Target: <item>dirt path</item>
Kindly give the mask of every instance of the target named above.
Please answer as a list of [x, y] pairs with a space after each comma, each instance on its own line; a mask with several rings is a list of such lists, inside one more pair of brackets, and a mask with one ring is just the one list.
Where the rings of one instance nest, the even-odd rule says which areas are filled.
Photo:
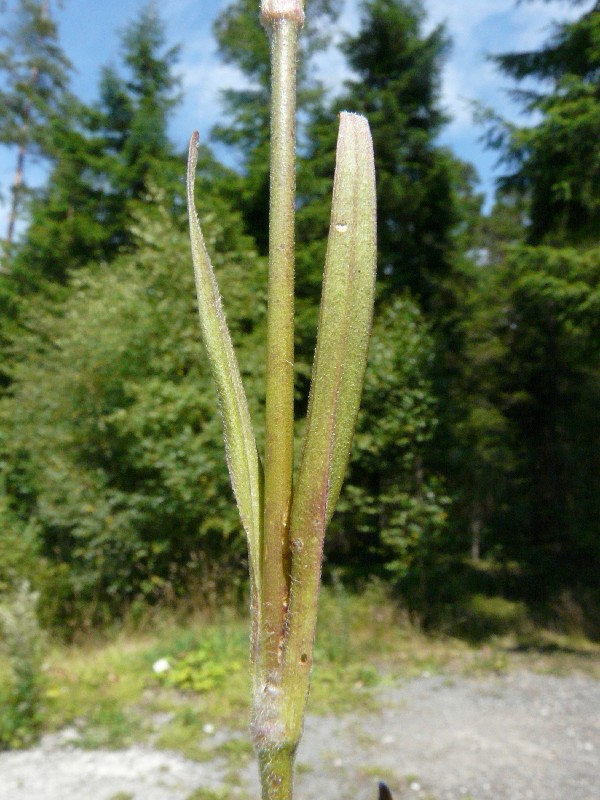
[[[579, 676], [559, 677], [518, 672], [483, 679], [443, 677], [425, 677], [379, 691], [378, 711], [340, 717], [309, 717], [298, 759], [297, 800], [375, 800], [377, 779], [387, 780], [399, 800], [600, 800], [600, 682]], [[0, 800], [187, 800], [196, 789], [223, 790], [222, 798], [258, 798], [259, 792], [253, 763], [234, 771], [224, 760], [207, 763], [190, 762], [175, 754], [138, 746], [117, 752], [79, 750], [62, 735], [47, 736], [39, 747], [24, 752], [0, 753]], [[193, 800], [208, 800], [212, 794], [198, 792]]]

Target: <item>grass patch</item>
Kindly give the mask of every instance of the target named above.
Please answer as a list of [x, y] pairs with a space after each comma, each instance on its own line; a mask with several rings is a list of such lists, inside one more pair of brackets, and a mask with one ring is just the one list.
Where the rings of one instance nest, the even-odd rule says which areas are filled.
[[162, 749], [175, 750], [192, 760], [204, 762], [214, 759], [214, 751], [206, 743], [206, 737], [203, 730], [202, 718], [189, 703], [177, 710], [173, 717], [161, 730], [159, 734], [153, 741], [154, 745]]
[[229, 800], [228, 793], [224, 790], [216, 790], [200, 787], [187, 796], [186, 800]]
[[224, 741], [214, 749], [214, 753], [225, 758], [228, 762], [229, 767], [232, 769], [243, 766], [254, 757], [254, 751], [251, 743], [247, 736], [235, 736]]
[[[328, 662], [322, 664], [317, 661], [313, 669], [309, 703], [309, 712], [319, 714], [334, 713], [338, 714], [349, 713], [356, 711], [373, 711], [377, 706], [375, 694], [371, 689], [380, 683], [382, 677], [375, 667], [371, 668], [373, 673], [365, 667], [338, 665]], [[366, 672], [370, 677], [367, 685], [362, 679]]]
[[360, 774], [366, 778], [375, 779], [377, 782], [382, 781], [386, 783], [392, 792], [392, 795], [397, 796], [397, 791], [395, 795], [393, 794], [397, 783], [397, 776], [394, 771], [388, 767], [374, 765], [360, 765], [359, 770]]
[[109, 700], [90, 709], [89, 713], [78, 726], [79, 732], [78, 745], [86, 749], [121, 749], [132, 744], [143, 736], [143, 722], [135, 711], [120, 709], [116, 703]]
[[[92, 638], [76, 645], [51, 647], [46, 659], [44, 728], [54, 730], [70, 725], [78, 731], [80, 746], [117, 748], [140, 740], [203, 761], [219, 756], [234, 768], [248, 760], [252, 753], [247, 734], [250, 680], [247, 664], [247, 620], [227, 612], [219, 622], [196, 617], [178, 621], [168, 616], [154, 619], [151, 630], [113, 633], [112, 637]], [[495, 635], [481, 647], [455, 638], [426, 636], [409, 624], [381, 587], [374, 587], [359, 597], [336, 587], [323, 589], [308, 713], [348, 713], [375, 709], [378, 703], [378, 686], [423, 675], [477, 675], [521, 668], [560, 675], [575, 671], [600, 678], [600, 647], [585, 640], [525, 626], [519, 634]], [[171, 667], [166, 673], [156, 674], [152, 665], [165, 658]]]
[[482, 642], [495, 635], [501, 635], [511, 633], [520, 633], [526, 630], [530, 625], [525, 604], [521, 602], [512, 601], [497, 595], [491, 596], [479, 593], [475, 593], [467, 597], [462, 604], [462, 609], [459, 632], [468, 639], [474, 642]]

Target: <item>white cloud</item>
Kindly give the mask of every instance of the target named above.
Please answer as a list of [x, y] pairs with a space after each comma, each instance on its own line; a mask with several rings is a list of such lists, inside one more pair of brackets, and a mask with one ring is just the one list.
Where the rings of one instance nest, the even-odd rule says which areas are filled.
[[193, 93], [196, 99], [200, 101], [206, 109], [214, 114], [215, 108], [214, 104], [223, 88], [242, 88], [250, 85], [246, 78], [234, 67], [212, 61], [207, 59], [188, 66], [182, 71], [183, 87], [185, 92]]
[[[454, 129], [473, 127], [471, 101], [477, 101], [494, 106], [499, 112], [513, 116], [519, 112], [509, 99], [504, 89], [510, 86], [510, 81], [499, 73], [487, 58], [489, 54], [535, 48], [547, 38], [554, 14], [573, 18], [578, 12], [572, 9], [558, 9], [538, 0], [517, 6], [508, 0], [454, 0], [453, 4], [445, 0], [425, 0], [426, 15], [425, 32], [430, 31], [441, 22], [445, 24], [453, 46], [442, 75], [442, 104], [452, 118]], [[335, 51], [330, 51], [317, 59], [320, 76], [328, 87], [338, 87], [349, 75], [343, 57]], [[359, 5], [357, 0], [347, 0], [339, 24], [341, 31], [352, 32], [356, 30], [359, 22]]]

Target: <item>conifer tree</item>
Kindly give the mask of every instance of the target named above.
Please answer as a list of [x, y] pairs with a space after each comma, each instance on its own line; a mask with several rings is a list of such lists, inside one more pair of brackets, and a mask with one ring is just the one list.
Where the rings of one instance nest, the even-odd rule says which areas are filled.
[[[470, 475], [474, 475], [478, 456], [488, 466], [475, 471], [485, 480], [478, 498], [476, 481], [464, 481], [497, 545], [537, 574], [536, 592], [587, 581], [589, 564], [598, 561], [598, 455], [600, 448], [597, 424], [600, 357], [597, 317], [600, 289], [598, 245], [600, 241], [600, 101], [599, 97], [600, 35], [600, 5], [590, 2], [577, 21], [556, 23], [548, 40], [537, 50], [495, 56], [496, 65], [519, 84], [515, 95], [534, 116], [533, 125], [515, 126], [493, 117], [488, 133], [489, 143], [499, 149], [507, 170], [500, 183], [502, 205], [497, 205], [492, 234], [513, 242], [505, 252], [492, 241], [490, 272], [471, 319], [466, 324], [471, 375], [478, 388], [479, 416]], [[524, 91], [520, 83], [526, 79], [538, 81]], [[520, 222], [525, 244], [518, 244]], [[484, 472], [493, 463], [494, 474]]]
[[524, 110], [541, 118], [535, 125], [519, 127], [497, 120], [489, 132], [489, 142], [500, 150], [507, 170], [500, 187], [523, 194], [529, 202], [529, 225], [527, 239], [532, 244], [598, 243], [600, 236], [600, 144], [598, 134], [600, 127], [600, 4], [586, 2], [587, 9], [576, 21], [556, 23], [547, 42], [538, 50], [497, 55], [494, 59], [500, 70], [518, 83], [533, 79], [538, 82], [536, 89], [518, 89], [513, 93], [522, 103]]
[[[341, 108], [367, 115], [373, 132], [377, 173], [378, 209], [378, 278], [397, 293], [409, 289], [427, 312], [432, 309], [440, 284], [451, 270], [452, 230], [458, 220], [452, 187], [462, 168], [435, 140], [446, 120], [440, 106], [441, 68], [451, 45], [443, 26], [437, 26], [428, 34], [423, 33], [424, 11], [421, 0], [368, 0], [363, 3], [359, 31], [343, 40], [342, 48], [349, 65], [356, 77], [346, 83], [345, 90], [330, 108], [313, 117], [310, 138], [314, 143], [299, 181], [300, 196], [304, 192], [308, 207], [299, 215], [300, 235], [316, 242], [322, 240], [326, 229], [326, 215], [319, 207], [321, 197], [326, 195], [333, 157], [332, 122]], [[309, 203], [311, 196], [319, 199], [314, 205]]]
[[167, 47], [164, 24], [158, 13], [156, 4], [152, 3], [144, 7], [124, 31], [121, 38], [121, 52], [124, 75], [112, 66], [106, 67], [102, 76], [100, 90], [101, 97], [100, 108], [103, 118], [101, 128], [105, 137], [108, 151], [114, 154], [118, 163], [114, 189], [128, 198], [141, 196], [148, 190], [149, 184], [160, 180], [160, 171], [155, 168], [173, 157], [173, 148], [168, 138], [167, 128], [169, 114], [179, 101], [179, 81], [173, 71], [178, 59], [179, 46]]
[[37, 193], [30, 205], [30, 219], [28, 227], [13, 260], [12, 280], [18, 293], [25, 294], [37, 290], [43, 285], [66, 283], [69, 272], [93, 260], [104, 261], [112, 256], [123, 237], [122, 200], [113, 189], [116, 166], [114, 158], [106, 150], [106, 140], [99, 130], [99, 113], [74, 99], [67, 120], [54, 120], [50, 133], [53, 144], [53, 166], [45, 187]]
[[377, 154], [379, 275], [398, 288], [408, 287], [427, 309], [431, 305], [435, 281], [449, 269], [449, 237], [454, 218], [449, 157], [437, 145], [435, 140], [445, 120], [439, 101], [441, 67], [451, 45], [443, 26], [438, 26], [425, 36], [423, 32], [424, 10], [419, 0], [373, 0], [364, 5], [361, 27], [357, 35], [346, 40], [344, 50], [357, 79], [348, 83], [347, 101], [353, 109], [367, 114], [374, 131], [374, 147]]
[[64, 114], [71, 65], [59, 45], [56, 24], [52, 16], [49, 0], [17, 0], [1, 10], [2, 24], [0, 35], [0, 105], [3, 109], [0, 118], [0, 143], [16, 151], [14, 177], [11, 185], [7, 229], [4, 237], [6, 268], [11, 247], [14, 241], [18, 217], [22, 210], [25, 187], [25, 165], [28, 156], [50, 156], [52, 149], [49, 133], [52, 120]]
[[[219, 52], [225, 63], [237, 65], [250, 84], [242, 89], [227, 89], [221, 94], [226, 122], [216, 126], [213, 131], [213, 138], [235, 149], [241, 168], [241, 176], [232, 175], [222, 188], [237, 205], [244, 217], [247, 232], [254, 236], [261, 253], [267, 251], [268, 215], [269, 113], [270, 96], [269, 67], [269, 42], [257, 16], [255, 0], [235, 0], [215, 22], [215, 31]], [[297, 75], [299, 120], [300, 124], [299, 140], [302, 144], [302, 121], [316, 113], [323, 103], [323, 89], [310, 75], [310, 57], [326, 46], [328, 39], [328, 23], [338, 15], [339, 0], [308, 0], [307, 5], [306, 23], [299, 41], [300, 52]]]
[[173, 73], [178, 49], [166, 47], [164, 26], [153, 5], [148, 5], [121, 35], [123, 74], [112, 65], [103, 71], [100, 86], [100, 100], [94, 108], [73, 100], [68, 121], [56, 119], [51, 129], [53, 166], [47, 185], [32, 204], [32, 221], [16, 258], [15, 269], [24, 285], [36, 286], [41, 278], [64, 283], [69, 272], [91, 260], [109, 260], [131, 244], [131, 221], [135, 203], [143, 199], [151, 189], [162, 188], [171, 196], [181, 191], [179, 176], [180, 166], [167, 135], [168, 115], [178, 100], [177, 79]]

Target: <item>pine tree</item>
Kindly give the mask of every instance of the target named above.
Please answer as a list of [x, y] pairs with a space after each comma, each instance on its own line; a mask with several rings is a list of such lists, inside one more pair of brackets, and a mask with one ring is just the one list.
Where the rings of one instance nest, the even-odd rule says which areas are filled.
[[167, 135], [168, 116], [178, 99], [178, 81], [173, 72], [178, 48], [166, 48], [164, 28], [154, 5], [150, 5], [126, 28], [122, 36], [123, 76], [115, 67], [107, 67], [102, 74], [99, 104], [90, 108], [75, 100], [71, 105], [68, 122], [56, 118], [51, 129], [53, 168], [45, 188], [34, 200], [31, 211], [31, 223], [15, 259], [15, 269], [23, 286], [36, 286], [41, 279], [64, 283], [70, 271], [92, 260], [110, 260], [122, 249], [131, 246], [131, 222], [136, 203], [144, 200], [149, 191], [161, 188], [172, 198], [182, 192], [180, 176], [181, 166]]
[[51, 156], [52, 150], [49, 133], [52, 120], [64, 115], [71, 65], [59, 46], [56, 24], [52, 17], [49, 0], [18, 0], [1, 11], [4, 21], [0, 35], [2, 46], [0, 53], [0, 104], [3, 110], [0, 120], [0, 144], [16, 149], [16, 163], [12, 185], [7, 229], [5, 237], [5, 258], [7, 267], [19, 215], [22, 210], [25, 187], [25, 164], [28, 156]]
[[71, 271], [91, 261], [104, 261], [111, 258], [123, 238], [123, 201], [114, 190], [116, 164], [114, 159], [106, 150], [106, 139], [99, 130], [99, 114], [92, 109], [74, 100], [67, 120], [55, 120], [51, 128], [54, 156], [52, 169], [46, 185], [33, 199], [30, 205], [30, 222], [13, 260], [12, 281], [18, 293], [23, 295], [49, 284], [64, 284]]
[[538, 81], [538, 89], [517, 90], [513, 93], [527, 112], [542, 118], [531, 126], [518, 127], [497, 121], [489, 131], [489, 142], [501, 150], [503, 160], [509, 170], [500, 183], [503, 189], [520, 193], [528, 200], [530, 221], [527, 239], [532, 244], [597, 243], [600, 238], [600, 148], [598, 133], [600, 125], [600, 6], [596, 1], [576, 22], [556, 23], [550, 38], [539, 50], [498, 55], [494, 59], [500, 70], [519, 83], [533, 79]]
[[364, 6], [362, 24], [358, 35], [347, 40], [344, 47], [350, 65], [357, 73], [358, 79], [349, 83], [347, 99], [350, 108], [368, 114], [374, 133], [374, 145], [377, 156], [378, 193], [378, 237], [380, 256], [380, 275], [397, 287], [408, 287], [426, 308], [430, 306], [436, 280], [449, 269], [448, 256], [450, 230], [454, 221], [451, 194], [451, 174], [448, 156], [434, 142], [445, 120], [439, 104], [441, 66], [450, 46], [444, 27], [438, 26], [425, 36], [422, 32], [424, 12], [420, 2], [404, 2], [397, 0], [374, 0]]
[[574, 22], [555, 24], [550, 39], [536, 51], [500, 55], [495, 59], [500, 69], [518, 82], [537, 78], [538, 85], [515, 93], [537, 117], [531, 126], [519, 127], [495, 120], [489, 131], [489, 143], [498, 148], [509, 171], [500, 182], [500, 201], [488, 226], [490, 262], [486, 282], [474, 304], [474, 315], [465, 323], [468, 363], [480, 415], [469, 428], [474, 443], [464, 484], [494, 543], [536, 575], [537, 594], [587, 582], [591, 563], [598, 563], [598, 483], [600, 442], [596, 425], [600, 363], [597, 311], [600, 295], [599, 244], [600, 202], [600, 109], [598, 71], [600, 64], [600, 7], [596, 2]]
[[[215, 127], [212, 135], [215, 140], [235, 149], [242, 173], [237, 176], [231, 175], [223, 189], [243, 214], [247, 232], [254, 236], [260, 251], [266, 254], [268, 241], [269, 150], [269, 113], [270, 95], [269, 40], [260, 23], [255, 0], [236, 0], [215, 22], [215, 34], [220, 55], [225, 63], [237, 65], [250, 85], [243, 89], [228, 89], [222, 92], [222, 103], [226, 122]], [[338, 13], [338, 0], [308, 0], [307, 21], [299, 40], [300, 51], [297, 76], [298, 92], [297, 101], [301, 120], [312, 115], [322, 105], [323, 91], [318, 82], [311, 78], [310, 58], [327, 45], [328, 39], [328, 24]], [[299, 142], [303, 138], [300, 129]]]
[[103, 72], [100, 89], [101, 98], [100, 109], [104, 117], [102, 128], [106, 139], [107, 150], [115, 155], [120, 168], [116, 175], [114, 189], [128, 198], [139, 198], [147, 191], [150, 184], [158, 180], [160, 175], [157, 165], [172, 158], [173, 150], [167, 131], [169, 114], [179, 101], [179, 79], [172, 73], [178, 59], [179, 47], [167, 47], [164, 24], [158, 14], [156, 5], [152, 3], [140, 11], [139, 15], [124, 31], [121, 38], [121, 52], [125, 75], [121, 76], [115, 68], [107, 67]]
[[323, 240], [326, 229], [326, 210], [321, 207], [332, 171], [337, 112], [342, 108], [367, 115], [373, 132], [377, 172], [379, 280], [395, 292], [409, 289], [428, 312], [436, 302], [435, 296], [451, 268], [452, 230], [458, 221], [453, 194], [457, 165], [454, 159], [435, 142], [446, 119], [439, 104], [441, 67], [451, 45], [443, 26], [436, 27], [427, 35], [423, 34], [424, 10], [419, 0], [370, 0], [363, 4], [359, 32], [343, 41], [342, 47], [351, 68], [357, 77], [347, 82], [345, 90], [330, 109], [314, 117], [310, 135], [313, 145], [306, 166], [307, 179], [300, 176], [300, 196], [304, 192], [307, 204], [311, 195], [318, 201], [300, 214], [300, 235], [317, 241]]

